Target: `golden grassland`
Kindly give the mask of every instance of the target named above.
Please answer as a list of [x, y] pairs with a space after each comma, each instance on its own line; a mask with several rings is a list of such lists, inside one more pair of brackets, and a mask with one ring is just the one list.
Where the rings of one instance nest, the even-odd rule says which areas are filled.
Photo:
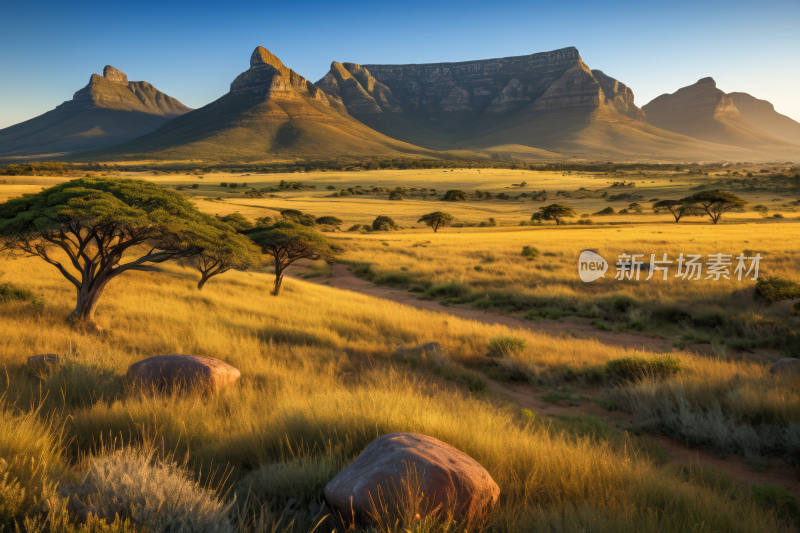
[[[553, 421], [527, 416], [511, 404], [498, 403], [482, 393], [472, 393], [452, 377], [468, 372], [458, 363], [484, 358], [488, 340], [505, 334], [525, 339], [529, 346], [519, 357], [540, 366], [567, 367], [597, 366], [610, 359], [634, 353], [590, 341], [550, 336], [431, 313], [364, 296], [288, 279], [281, 297], [268, 296], [269, 274], [232, 272], [215, 279], [201, 292], [195, 289], [195, 272], [169, 263], [156, 272], [127, 273], [108, 287], [97, 317], [106, 332], [91, 335], [72, 328], [65, 320], [73, 305], [73, 289], [48, 265], [32, 258], [1, 262], [2, 281], [26, 286], [46, 299], [43, 311], [19, 301], [0, 305], [0, 361], [3, 365], [0, 455], [10, 462], [10, 473], [34, 488], [74, 478], [104, 442], [157, 443], [178, 455], [189, 454], [188, 466], [215, 486], [212, 464], [228, 471], [227, 487], [258, 466], [289, 461], [285, 499], [302, 496], [308, 464], [322, 457], [335, 457], [340, 469], [372, 439], [387, 432], [412, 431], [434, 436], [468, 453], [487, 468], [502, 490], [500, 506], [485, 531], [572, 531], [580, 528], [595, 531], [791, 531], [794, 526], [757, 502], [747, 489], [708, 481], [708, 474], [657, 467], [630, 439], [617, 443], [588, 434], [575, 433]], [[149, 355], [187, 353], [220, 358], [242, 370], [242, 382], [217, 396], [126, 394], [122, 380], [128, 365]], [[797, 389], [768, 375], [761, 365], [685, 355], [683, 383], [695, 386], [745, 376], [742, 387], [748, 402], [783, 404], [782, 416], [797, 423]], [[413, 364], [395, 355], [395, 345], [414, 346], [430, 341], [440, 342], [448, 356], [440, 360], [420, 360]], [[66, 360], [52, 371], [35, 374], [25, 368], [26, 356], [46, 352], [62, 354]], [[755, 399], [772, 387], [774, 395]], [[408, 524], [412, 531], [432, 530]]]

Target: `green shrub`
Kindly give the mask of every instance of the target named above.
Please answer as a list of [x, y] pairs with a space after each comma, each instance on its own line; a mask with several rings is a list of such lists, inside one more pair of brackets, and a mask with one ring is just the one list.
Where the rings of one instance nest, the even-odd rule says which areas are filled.
[[762, 485], [752, 485], [751, 487], [753, 500], [759, 505], [772, 511], [781, 519], [789, 519], [800, 527], [800, 506], [795, 496], [785, 488], [766, 483]]
[[192, 184], [191, 188], [193, 189], [197, 189], [199, 188], [199, 184], [195, 184], [197, 183], [193, 184]]
[[755, 291], [755, 297], [763, 300], [769, 303], [773, 303], [782, 300], [792, 299], [800, 297], [800, 283], [776, 277], [769, 277], [759, 279], [756, 284]]
[[466, 195], [463, 191], [459, 190], [448, 190], [445, 194], [443, 198], [444, 201], [466, 201]]
[[800, 302], [796, 302], [793, 307], [792, 310], [792, 314], [795, 316], [800, 316]]
[[606, 374], [611, 380], [628, 381], [634, 381], [645, 378], [650, 377], [659, 379], [668, 377], [678, 373], [681, 367], [680, 359], [672, 356], [662, 356], [650, 357], [632, 356], [623, 358], [611, 360], [606, 363]]
[[514, 355], [520, 352], [525, 348], [527, 343], [526, 340], [509, 336], [501, 336], [490, 340], [488, 344], [488, 351], [487, 355], [490, 357], [500, 358]]
[[450, 281], [442, 284], [435, 285], [427, 289], [423, 296], [430, 299], [431, 298], [443, 297], [448, 298], [460, 298], [468, 296], [473, 290], [465, 283], [461, 281]]
[[658, 307], [652, 311], [651, 316], [654, 320], [672, 323], [679, 323], [691, 319], [692, 315], [688, 312], [677, 306], [661, 306], [663, 307]]
[[372, 223], [372, 229], [375, 231], [388, 231], [397, 230], [398, 227], [394, 220], [390, 217], [385, 215], [379, 215]]
[[19, 287], [11, 283], [7, 282], [5, 283], [0, 283], [0, 303], [14, 301], [29, 302], [36, 308], [41, 310], [44, 306], [44, 299], [39, 295], [28, 289]]
[[537, 248], [529, 246], [524, 246], [522, 249], [521, 255], [529, 260], [531, 260], [539, 256], [541, 254]]

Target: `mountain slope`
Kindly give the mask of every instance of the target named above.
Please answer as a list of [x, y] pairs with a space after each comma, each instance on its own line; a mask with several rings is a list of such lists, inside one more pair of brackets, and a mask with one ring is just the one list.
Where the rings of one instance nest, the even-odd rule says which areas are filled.
[[134, 140], [107, 149], [81, 155], [88, 158], [117, 157], [135, 157], [183, 159], [196, 157], [227, 160], [285, 158], [327, 158], [353, 156], [397, 157], [426, 151], [419, 148], [385, 137], [349, 116], [340, 98], [326, 94], [315, 85], [282, 64], [280, 60], [263, 47], [257, 47], [250, 58], [250, 68], [238, 76], [231, 84], [229, 92], [214, 102], [170, 121], [157, 130]]
[[727, 95], [743, 116], [750, 122], [773, 135], [789, 142], [800, 144], [800, 124], [792, 119], [775, 111], [773, 104], [765, 100], [758, 99], [746, 93], [732, 92]]
[[690, 86], [682, 88], [672, 94], [661, 95], [643, 107], [649, 123], [659, 128], [715, 143], [765, 151], [781, 151], [791, 149], [790, 144], [766, 131], [745, 118], [729, 96], [716, 87], [716, 83], [711, 77], [702, 79]]
[[108, 146], [134, 138], [154, 130], [167, 121], [191, 110], [175, 99], [159, 91], [147, 82], [129, 82], [126, 75], [108, 64], [104, 69], [103, 77], [93, 73], [87, 86], [75, 93], [73, 99], [60, 105], [53, 110], [25, 122], [0, 130], [0, 155], [15, 155], [42, 154], [83, 150]]
[[371, 127], [389, 136], [431, 148], [444, 149], [456, 142], [475, 136], [532, 106], [539, 110], [563, 108], [609, 106], [637, 120], [643, 119], [643, 112], [633, 104], [633, 93], [624, 85], [598, 71], [597, 76], [583, 63], [576, 48], [572, 47], [533, 55], [453, 63], [397, 65], [365, 65], [333, 62], [329, 73], [316, 83], [322, 90], [340, 99], [350, 114]]

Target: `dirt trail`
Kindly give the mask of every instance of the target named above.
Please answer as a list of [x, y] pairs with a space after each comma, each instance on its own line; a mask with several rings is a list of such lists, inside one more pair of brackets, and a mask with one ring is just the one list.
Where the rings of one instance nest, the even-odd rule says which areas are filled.
[[[796, 471], [784, 461], [779, 459], [770, 459], [765, 467], [757, 469], [744, 458], [739, 456], [718, 457], [705, 450], [691, 448], [671, 438], [660, 435], [648, 434], [667, 454], [667, 460], [671, 463], [697, 465], [703, 467], [713, 467], [716, 471], [726, 472], [732, 480], [750, 484], [769, 483], [783, 487], [800, 496], [800, 480]], [[490, 379], [484, 375], [483, 377], [491, 391], [516, 403], [522, 407], [544, 416], [568, 414], [572, 415], [589, 414], [594, 415], [609, 423], [617, 422], [625, 426], [634, 424], [634, 417], [628, 413], [620, 411], [607, 411], [596, 404], [584, 401], [576, 405], [566, 405], [561, 402], [556, 404], [542, 400], [539, 395], [543, 392], [526, 385], [500, 383]]]
[[[402, 289], [374, 285], [368, 281], [357, 277], [342, 264], [334, 264], [331, 277], [312, 278], [305, 281], [360, 293], [431, 311], [444, 313], [489, 324], [500, 324], [553, 334], [570, 333], [587, 338], [594, 338], [603, 343], [624, 347], [659, 352], [671, 351], [671, 346], [665, 339], [639, 336], [630, 334], [599, 331], [588, 324], [550, 320], [529, 321], [491, 311], [484, 311], [464, 306], [444, 306], [433, 300], [419, 300], [415, 294]], [[751, 484], [770, 483], [784, 487], [800, 496], [800, 474], [782, 460], [770, 459], [765, 467], [756, 469], [742, 457], [734, 456], [724, 458], [715, 456], [706, 450], [693, 449], [669, 437], [650, 434], [649, 436], [665, 450], [669, 463], [697, 465], [728, 473], [732, 480]], [[630, 426], [633, 422], [633, 415], [620, 411], [607, 411], [596, 404], [584, 401], [574, 405], [556, 404], [542, 400], [536, 390], [531, 386], [501, 383], [482, 375], [491, 391], [541, 415], [592, 414], [608, 422], [619, 422]], [[305, 265], [296, 265], [286, 274], [293, 277], [305, 269]]]
[[[543, 319], [535, 321], [525, 320], [490, 310], [485, 311], [466, 306], [457, 305], [445, 306], [434, 300], [420, 300], [415, 294], [403, 289], [375, 285], [369, 281], [357, 277], [342, 264], [335, 264], [332, 269], [332, 277], [311, 278], [306, 281], [352, 291], [431, 311], [444, 313], [489, 324], [500, 324], [553, 334], [568, 333], [587, 338], [594, 338], [604, 343], [630, 348], [659, 352], [671, 351], [672, 347], [668, 341], [664, 339], [621, 333], [599, 331], [588, 323]], [[302, 264], [288, 269], [288, 275], [295, 276], [306, 268]]]

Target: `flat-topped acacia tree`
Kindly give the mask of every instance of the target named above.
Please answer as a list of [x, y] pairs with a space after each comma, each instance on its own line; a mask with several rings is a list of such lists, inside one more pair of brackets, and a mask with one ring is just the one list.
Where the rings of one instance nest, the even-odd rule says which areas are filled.
[[273, 256], [275, 263], [275, 283], [272, 295], [279, 295], [285, 269], [294, 262], [300, 259], [330, 259], [334, 256], [332, 248], [323, 234], [312, 228], [289, 221], [281, 221], [269, 226], [258, 226], [246, 233], [261, 249], [263, 253]]
[[548, 206], [540, 208], [538, 212], [532, 215], [531, 220], [539, 222], [543, 220], [551, 220], [555, 221], [557, 225], [563, 224], [563, 218], [571, 218], [577, 216], [574, 208], [565, 205], [557, 204], [552, 204]]
[[25, 256], [37, 256], [57, 268], [61, 274], [76, 287], [76, 306], [70, 317], [94, 325], [94, 315], [100, 298], [107, 284], [118, 275], [128, 271], [146, 269], [149, 264], [160, 263], [170, 259], [194, 256], [202, 252], [205, 243], [224, 232], [223, 225], [214, 225], [187, 200], [176, 192], [163, 189], [150, 182], [129, 179], [81, 178], [62, 183], [35, 194], [27, 194], [0, 204], [0, 247], [10, 253]]
[[453, 222], [454, 218], [452, 215], [444, 212], [433, 212], [422, 216], [417, 222], [426, 224], [436, 232], [441, 227], [449, 226]]
[[688, 197], [681, 199], [682, 203], [698, 204], [708, 215], [714, 224], [717, 224], [724, 214], [732, 210], [742, 207], [748, 203], [731, 192], [719, 190], [711, 190], [713, 191], [700, 192]]
[[195, 241], [202, 249], [199, 253], [190, 259], [192, 266], [200, 272], [201, 276], [197, 286], [198, 290], [202, 290], [205, 284], [210, 278], [231, 270], [246, 270], [258, 264], [261, 254], [261, 250], [251, 239], [237, 232], [250, 229], [235, 218], [233, 221], [235, 227], [224, 218], [218, 219], [203, 214], [207, 219], [206, 231], [196, 234]]

